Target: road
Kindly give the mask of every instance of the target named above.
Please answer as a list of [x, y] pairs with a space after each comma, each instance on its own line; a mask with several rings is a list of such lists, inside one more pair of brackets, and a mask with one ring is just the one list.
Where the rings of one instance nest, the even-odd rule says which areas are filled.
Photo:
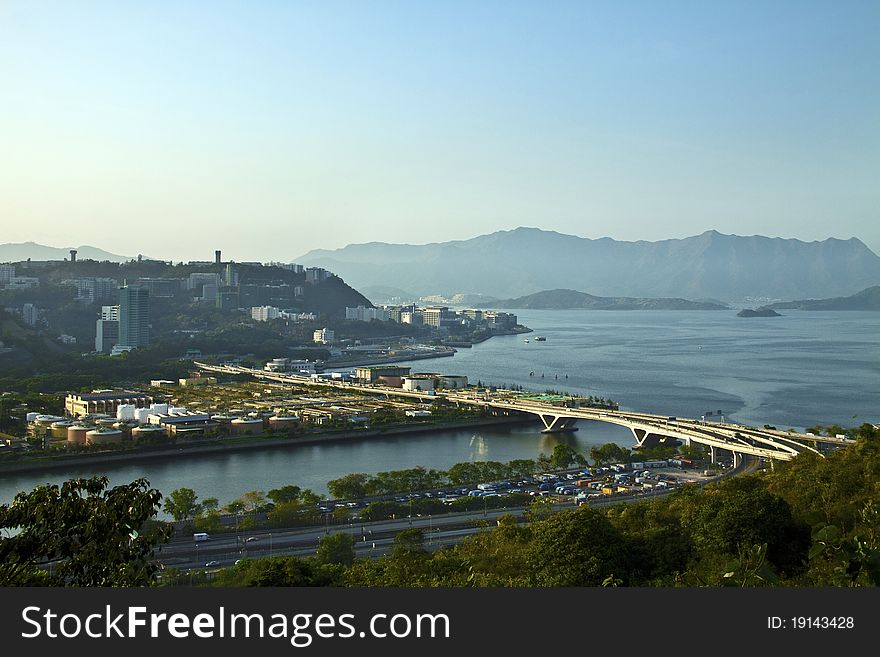
[[[361, 523], [357, 521], [331, 527], [311, 527], [271, 530], [255, 530], [247, 533], [218, 535], [206, 541], [195, 543], [191, 537], [180, 537], [162, 547], [157, 559], [164, 565], [182, 570], [205, 569], [208, 562], [217, 561], [216, 568], [233, 565], [238, 559], [286, 555], [299, 556], [311, 556], [315, 554], [321, 538], [329, 534], [341, 532], [355, 537], [355, 552], [358, 557], [376, 557], [390, 552], [397, 534], [409, 528], [421, 529], [425, 536], [425, 545], [430, 550], [460, 542], [468, 536], [495, 524], [501, 516], [511, 514], [522, 522], [526, 521], [524, 515], [529, 507], [514, 507]], [[601, 508], [622, 503], [633, 503], [666, 497], [679, 487], [662, 491], [595, 499], [590, 501], [591, 508]], [[702, 481], [701, 485], [726, 477], [752, 473], [760, 467], [759, 459], [746, 458], [738, 467]], [[576, 508], [574, 503], [570, 499], [549, 505], [555, 510]], [[257, 540], [248, 541], [251, 536]]]

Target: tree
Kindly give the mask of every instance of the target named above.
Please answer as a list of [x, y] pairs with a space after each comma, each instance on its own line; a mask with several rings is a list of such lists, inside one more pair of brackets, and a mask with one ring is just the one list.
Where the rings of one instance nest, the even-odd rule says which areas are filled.
[[198, 514], [200, 510], [200, 506], [197, 502], [198, 497], [194, 490], [187, 488], [179, 488], [172, 491], [165, 500], [164, 508], [165, 512], [171, 514], [175, 521], [184, 522]]
[[573, 462], [584, 466], [587, 460], [571, 446], [564, 444], [557, 444], [554, 448], [550, 458], [552, 465], [557, 468], [568, 468]]
[[268, 491], [267, 496], [270, 499], [277, 505], [287, 502], [295, 501], [299, 498], [301, 491], [300, 487], [293, 485], [286, 485], [276, 489], [272, 489]]
[[31, 493], [19, 493], [10, 505], [0, 505], [0, 529], [18, 529], [18, 534], [0, 540], [0, 586], [36, 585], [69, 586], [148, 586], [154, 584], [159, 565], [153, 558], [155, 548], [169, 539], [173, 528], [165, 523], [151, 522], [160, 509], [161, 492], [149, 488], [149, 481], [142, 479], [107, 490], [108, 477], [69, 480], [60, 485], [37, 486]]
[[533, 539], [528, 549], [528, 561], [531, 567], [534, 584], [538, 586], [600, 586], [610, 576], [627, 579], [628, 571], [624, 539], [601, 512], [587, 507], [582, 507], [576, 511], [563, 511], [555, 514], [533, 526]]
[[340, 532], [331, 535], [322, 537], [319, 541], [316, 558], [319, 563], [326, 564], [336, 564], [345, 566], [349, 566], [354, 562], [355, 558], [354, 546], [355, 540], [353, 536]]
[[605, 463], [622, 462], [628, 461], [631, 453], [629, 449], [622, 448], [614, 443], [607, 443], [599, 447], [592, 447], [590, 453], [591, 457], [596, 465], [601, 465]]
[[337, 499], [348, 499], [361, 498], [367, 496], [367, 491], [366, 487], [370, 479], [369, 475], [362, 473], [351, 473], [340, 478], [329, 481], [327, 485], [330, 495]]
[[245, 510], [256, 516], [257, 511], [266, 503], [266, 494], [262, 491], [252, 490], [254, 491], [249, 491], [244, 494], [241, 499]]

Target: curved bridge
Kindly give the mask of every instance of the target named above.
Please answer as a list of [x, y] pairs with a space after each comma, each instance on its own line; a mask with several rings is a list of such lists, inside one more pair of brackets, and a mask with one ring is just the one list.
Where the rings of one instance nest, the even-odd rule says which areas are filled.
[[698, 420], [584, 406], [582, 398], [568, 397], [560, 404], [524, 398], [522, 394], [507, 390], [488, 392], [460, 391], [429, 394], [376, 385], [360, 384], [329, 380], [315, 380], [299, 374], [277, 373], [237, 366], [216, 366], [196, 362], [196, 366], [207, 371], [230, 374], [246, 374], [260, 379], [278, 382], [353, 390], [390, 397], [401, 397], [425, 401], [445, 400], [458, 405], [478, 406], [504, 412], [528, 413], [539, 417], [549, 433], [571, 430], [579, 419], [610, 423], [627, 427], [633, 434], [637, 448], [653, 446], [671, 440], [681, 441], [688, 445], [695, 443], [708, 447], [713, 463], [717, 457], [717, 449], [729, 451], [734, 455], [735, 463], [743, 453], [773, 460], [789, 461], [802, 452], [811, 452], [822, 455], [817, 446], [821, 443], [841, 446], [854, 443], [849, 439], [757, 428], [737, 424], [704, 422]]

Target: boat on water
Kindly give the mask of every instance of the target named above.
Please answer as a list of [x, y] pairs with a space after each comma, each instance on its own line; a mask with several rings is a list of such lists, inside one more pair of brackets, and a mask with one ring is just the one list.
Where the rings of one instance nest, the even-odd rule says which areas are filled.
[[537, 336], [533, 339], [537, 342], [542, 341], [540, 342], [546, 341], [546, 337], [541, 336]]
[[530, 342], [528, 338], [526, 338], [525, 340], [524, 338], [524, 343], [528, 343]]

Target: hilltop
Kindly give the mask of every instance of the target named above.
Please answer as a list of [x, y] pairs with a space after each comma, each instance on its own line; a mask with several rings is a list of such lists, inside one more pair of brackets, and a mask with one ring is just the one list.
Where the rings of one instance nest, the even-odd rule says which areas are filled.
[[790, 309], [819, 311], [824, 310], [847, 310], [880, 311], [880, 286], [873, 286], [847, 297], [839, 297], [823, 299], [808, 299], [770, 304], [766, 308], [777, 309]]

